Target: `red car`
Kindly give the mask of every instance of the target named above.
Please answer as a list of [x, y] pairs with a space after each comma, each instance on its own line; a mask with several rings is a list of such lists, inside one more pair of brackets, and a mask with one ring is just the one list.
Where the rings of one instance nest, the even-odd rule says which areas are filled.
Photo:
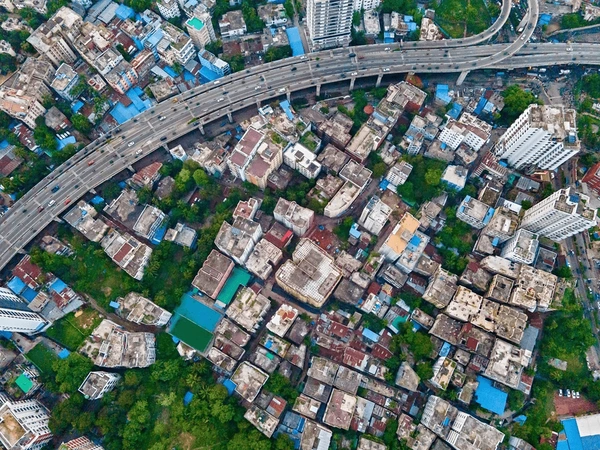
[[68, 205], [71, 201], [71, 199], [67, 199], [64, 203], [66, 205]]
[[94, 160], [90, 160], [92, 161], [89, 161], [87, 165], [89, 166], [93, 165], [95, 161]]

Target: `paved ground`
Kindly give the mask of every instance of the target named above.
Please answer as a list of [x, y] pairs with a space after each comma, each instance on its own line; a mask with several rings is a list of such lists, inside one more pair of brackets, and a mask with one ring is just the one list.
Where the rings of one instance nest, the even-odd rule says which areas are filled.
[[595, 403], [583, 398], [575, 399], [567, 397], [560, 397], [556, 392], [554, 399], [555, 411], [558, 416], [562, 416], [577, 415], [585, 413], [589, 413], [597, 411], [598, 409]]

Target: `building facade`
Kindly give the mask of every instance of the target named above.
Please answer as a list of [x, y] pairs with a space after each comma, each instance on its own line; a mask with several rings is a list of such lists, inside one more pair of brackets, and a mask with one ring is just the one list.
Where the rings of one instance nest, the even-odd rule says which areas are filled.
[[29, 450], [39, 450], [52, 439], [52, 434], [48, 426], [50, 415], [48, 411], [41, 403], [36, 400], [26, 400], [22, 401], [6, 401], [0, 408], [0, 442], [6, 449]]
[[25, 302], [7, 288], [0, 287], [0, 331], [19, 332], [27, 334], [35, 333], [41, 331], [47, 323], [40, 315], [30, 310]]
[[351, 33], [353, 9], [354, 4], [353, 0], [307, 0], [307, 23], [311, 50], [321, 49], [348, 45], [351, 38]]
[[596, 222], [597, 210], [589, 207], [589, 197], [575, 192], [569, 188], [559, 190], [526, 211], [520, 226], [534, 233], [538, 233], [555, 241], [559, 241], [595, 226]]
[[494, 153], [498, 158], [507, 160], [508, 164], [518, 169], [527, 166], [533, 166], [543, 169], [554, 170], [574, 155], [580, 151], [580, 145], [576, 130], [576, 111], [559, 106], [530, 105], [508, 129], [500, 139], [494, 149]]

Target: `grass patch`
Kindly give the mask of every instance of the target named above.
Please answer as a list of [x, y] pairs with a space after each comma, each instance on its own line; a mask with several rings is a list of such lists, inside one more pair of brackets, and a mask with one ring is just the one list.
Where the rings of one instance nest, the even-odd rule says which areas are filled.
[[47, 330], [46, 334], [51, 338], [71, 351], [76, 351], [82, 345], [85, 340], [99, 324], [102, 319], [96, 311], [90, 308], [85, 308], [76, 317], [76, 313], [71, 313], [55, 322], [53, 326]]
[[436, 10], [436, 22], [451, 38], [462, 38], [465, 34], [470, 35], [481, 33], [491, 25], [492, 21], [488, 8], [483, 0], [441, 0]]
[[42, 343], [39, 343], [25, 355], [27, 359], [33, 363], [44, 375], [54, 377], [55, 373], [52, 366], [54, 361], [56, 361], [59, 359], [57, 355], [49, 349]]

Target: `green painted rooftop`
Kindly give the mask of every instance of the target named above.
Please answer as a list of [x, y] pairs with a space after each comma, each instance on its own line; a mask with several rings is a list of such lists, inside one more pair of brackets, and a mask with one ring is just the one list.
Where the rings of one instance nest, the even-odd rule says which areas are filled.
[[15, 382], [20, 389], [26, 394], [31, 390], [34, 384], [30, 379], [25, 373], [22, 373], [15, 381]]
[[199, 19], [195, 17], [193, 17], [187, 21], [187, 24], [192, 27], [199, 31], [200, 30], [204, 27], [205, 24]]

